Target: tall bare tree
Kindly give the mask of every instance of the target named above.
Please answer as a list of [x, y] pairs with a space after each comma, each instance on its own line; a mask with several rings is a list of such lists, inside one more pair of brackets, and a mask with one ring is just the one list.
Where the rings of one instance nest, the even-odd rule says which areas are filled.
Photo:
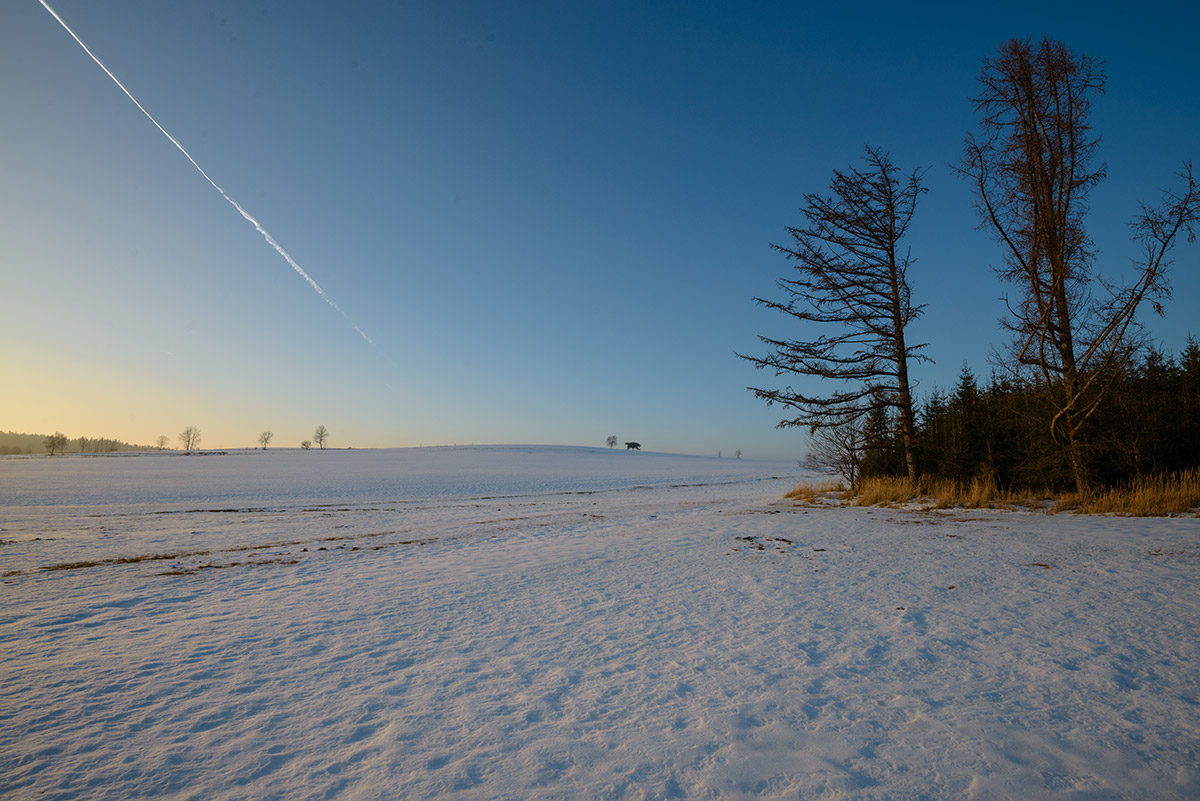
[[314, 433], [313, 441], [318, 445], [320, 449], [325, 449], [328, 438], [328, 431], [324, 425], [319, 425], [316, 429]]
[[1165, 274], [1176, 237], [1183, 231], [1191, 241], [1200, 201], [1190, 164], [1184, 164], [1182, 192], [1165, 194], [1160, 207], [1143, 206], [1133, 225], [1135, 238], [1144, 251], [1135, 263], [1132, 283], [1121, 284], [1100, 278], [1092, 271], [1096, 254], [1085, 226], [1088, 192], [1105, 177], [1105, 166], [1095, 161], [1100, 141], [1089, 124], [1090, 99], [1105, 90], [1103, 63], [1072, 51], [1063, 44], [1045, 37], [1040, 43], [1015, 39], [1002, 44], [995, 59], [985, 60], [979, 79], [980, 95], [973, 101], [980, 116], [979, 133], [968, 135], [960, 172], [972, 181], [982, 222], [1003, 246], [1005, 263], [997, 272], [1018, 291], [1004, 323], [1012, 335], [1010, 363], [1016, 373], [1031, 371], [1045, 391], [1051, 411], [1050, 433], [1065, 452], [1077, 490], [1090, 487], [1086, 423], [1100, 404], [1106, 389], [1137, 348], [1137, 311], [1146, 300], [1161, 314], [1160, 300], [1171, 293]]
[[263, 450], [266, 450], [274, 435], [272, 431], [267, 430], [261, 433], [258, 439], [259, 442], [262, 446]]
[[196, 448], [200, 440], [200, 430], [195, 426], [189, 426], [180, 433], [178, 438], [185, 451], [190, 451]]
[[769, 405], [777, 403], [797, 412], [779, 423], [779, 427], [805, 426], [811, 430], [852, 425], [873, 409], [894, 409], [899, 421], [909, 477], [916, 479], [915, 428], [909, 370], [910, 361], [929, 359], [919, 353], [925, 344], [910, 345], [905, 335], [909, 324], [920, 316], [924, 306], [912, 305], [908, 269], [914, 259], [901, 245], [924, 189], [920, 169], [903, 176], [885, 151], [867, 145], [864, 169], [835, 170], [828, 195], [804, 194], [806, 227], [787, 227], [792, 243], [771, 246], [793, 261], [798, 277], [777, 281], [786, 299], [782, 301], [755, 298], [755, 302], [801, 321], [812, 340], [759, 338], [773, 349], [767, 357], [738, 356], [780, 375], [831, 380], [836, 387], [826, 393], [789, 386], [783, 389], [749, 388]]

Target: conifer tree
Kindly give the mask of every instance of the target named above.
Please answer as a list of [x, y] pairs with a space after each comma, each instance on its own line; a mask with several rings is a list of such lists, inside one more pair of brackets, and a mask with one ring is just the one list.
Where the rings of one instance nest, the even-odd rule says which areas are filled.
[[779, 427], [805, 426], [811, 430], [855, 424], [873, 411], [894, 411], [898, 418], [907, 475], [916, 479], [915, 422], [909, 372], [910, 361], [927, 360], [919, 351], [926, 345], [908, 343], [907, 326], [920, 316], [924, 306], [912, 304], [908, 270], [913, 260], [902, 243], [923, 192], [921, 170], [903, 176], [886, 152], [867, 145], [864, 169], [835, 170], [829, 194], [805, 193], [804, 227], [787, 227], [792, 243], [771, 246], [792, 261], [797, 275], [777, 282], [784, 300], [754, 299], [760, 304], [801, 322], [801, 339], [758, 338], [772, 349], [766, 357], [737, 355], [778, 376], [803, 379], [803, 387], [789, 385], [782, 389], [750, 388], [758, 398], [790, 408], [795, 415], [780, 421]]

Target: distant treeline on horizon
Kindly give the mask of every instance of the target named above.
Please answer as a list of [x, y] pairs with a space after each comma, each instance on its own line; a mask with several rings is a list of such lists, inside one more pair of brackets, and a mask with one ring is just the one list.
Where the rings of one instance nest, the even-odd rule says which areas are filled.
[[[0, 455], [39, 454], [46, 453], [47, 449], [45, 444], [49, 434], [31, 434], [3, 431], [0, 435]], [[79, 437], [77, 438], [68, 438], [64, 453], [94, 453], [152, 450], [150, 446], [133, 445], [116, 439]]]

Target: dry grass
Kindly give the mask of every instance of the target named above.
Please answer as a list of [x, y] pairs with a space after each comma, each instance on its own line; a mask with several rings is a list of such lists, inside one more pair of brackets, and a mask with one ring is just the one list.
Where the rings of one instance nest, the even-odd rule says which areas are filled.
[[1194, 512], [1200, 507], [1200, 469], [1193, 468], [1176, 474], [1139, 478], [1123, 486], [1081, 495], [1072, 495], [1059, 498], [1056, 504], [1056, 510], [1070, 510], [1080, 514], [1110, 514], [1122, 516], [1164, 516]]
[[833, 479], [820, 482], [799, 482], [783, 497], [787, 499], [810, 503], [815, 503], [823, 497], [843, 493], [846, 489], [844, 484], [840, 481]]
[[999, 486], [992, 475], [986, 474], [973, 478], [969, 483], [944, 479], [933, 482], [930, 493], [935, 500], [938, 508], [958, 507], [971, 508], [990, 508], [998, 506], [1010, 506], [1030, 503], [1030, 499], [1022, 494], [1007, 490]]
[[930, 503], [936, 508], [970, 508], [1016, 506], [1042, 507], [1042, 501], [1051, 501], [1050, 508], [1056, 512], [1071, 511], [1081, 514], [1109, 514], [1123, 516], [1163, 516], [1194, 513], [1200, 510], [1200, 469], [1191, 469], [1181, 473], [1137, 479], [1126, 485], [1085, 494], [1067, 493], [1058, 494], [1015, 491], [1000, 487], [990, 475], [984, 474], [968, 482], [923, 477], [914, 483], [903, 477], [872, 477], [863, 479], [855, 490], [852, 504], [860, 506], [893, 506], [917, 502]]
[[931, 502], [935, 508], [949, 508], [953, 507], [972, 508], [1003, 506], [1027, 503], [1028, 499], [1016, 493], [1000, 488], [991, 475], [981, 475], [968, 482], [922, 477], [915, 483], [903, 477], [872, 477], [863, 479], [858, 487], [853, 503], [860, 506], [895, 505], [922, 501]]
[[915, 500], [920, 496], [920, 489], [918, 485], [902, 477], [880, 477], [861, 478], [858, 483], [853, 500], [854, 505], [863, 506], [884, 506], [905, 503]]

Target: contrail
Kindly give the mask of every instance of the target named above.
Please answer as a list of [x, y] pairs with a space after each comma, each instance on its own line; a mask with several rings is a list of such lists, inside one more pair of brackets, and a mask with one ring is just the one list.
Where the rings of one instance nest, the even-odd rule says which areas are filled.
[[137, 107], [184, 156], [212, 187], [246, 220], [252, 224], [265, 240], [319, 295], [328, 304], [341, 315], [368, 344], [374, 345], [373, 341], [321, 287], [307, 272], [303, 270], [260, 223], [213, 181], [188, 152], [142, 105], [54, 10], [45, 0], [38, 0], [42, 5], [76, 41], [96, 64], [100, 67]]

